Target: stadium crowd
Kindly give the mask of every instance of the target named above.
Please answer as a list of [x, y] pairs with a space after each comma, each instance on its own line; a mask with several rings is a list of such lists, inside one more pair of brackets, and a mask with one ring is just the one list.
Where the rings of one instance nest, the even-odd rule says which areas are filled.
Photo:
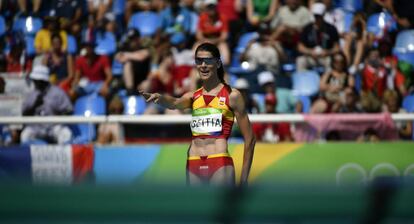
[[[225, 67], [227, 83], [243, 93], [250, 113], [376, 113], [385, 112], [396, 113], [413, 112], [403, 107], [403, 100], [413, 93], [414, 39], [414, 2], [407, 0], [378, 0], [372, 1], [352, 0], [135, 0], [1, 0], [0, 5], [0, 73], [17, 76], [34, 81], [35, 87], [23, 100], [22, 115], [62, 115], [76, 113], [76, 105], [84, 97], [102, 97], [108, 106], [103, 113], [112, 114], [159, 114], [186, 113], [186, 111], [171, 111], [154, 104], [141, 103], [132, 113], [127, 103], [132, 99], [141, 100], [138, 91], [161, 92], [177, 96], [199, 88], [198, 76], [194, 68], [194, 49], [200, 43], [208, 41], [217, 45], [220, 50]], [[38, 139], [51, 143], [73, 142], [74, 134], [61, 126], [49, 126], [38, 131], [31, 126], [21, 127], [3, 126], [3, 132], [9, 135], [2, 140], [8, 144], [25, 143]], [[254, 129], [259, 140], [271, 142], [284, 141], [294, 141], [289, 123], [255, 124]], [[97, 130], [97, 142], [102, 143], [120, 142], [119, 128], [103, 123]], [[398, 126], [401, 139], [412, 139], [412, 122]], [[3, 91], [8, 82], [5, 77], [0, 83]]]

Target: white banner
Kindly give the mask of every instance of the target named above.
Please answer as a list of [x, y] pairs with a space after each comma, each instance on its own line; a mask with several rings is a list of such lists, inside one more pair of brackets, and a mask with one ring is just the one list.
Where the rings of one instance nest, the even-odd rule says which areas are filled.
[[30, 151], [31, 151], [32, 165], [32, 178], [33, 183], [40, 184], [71, 184], [73, 179], [72, 175], [73, 171], [72, 154], [72, 149], [71, 145], [32, 145]]

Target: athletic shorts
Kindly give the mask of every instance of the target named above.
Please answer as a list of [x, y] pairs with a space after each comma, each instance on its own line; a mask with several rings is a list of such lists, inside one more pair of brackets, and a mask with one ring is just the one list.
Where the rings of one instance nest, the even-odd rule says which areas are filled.
[[208, 181], [213, 176], [216, 171], [222, 167], [227, 166], [234, 166], [232, 158], [228, 153], [222, 153], [218, 154], [214, 154], [207, 156], [192, 156], [188, 157], [187, 164], [187, 171], [195, 175], [201, 179], [205, 181]]

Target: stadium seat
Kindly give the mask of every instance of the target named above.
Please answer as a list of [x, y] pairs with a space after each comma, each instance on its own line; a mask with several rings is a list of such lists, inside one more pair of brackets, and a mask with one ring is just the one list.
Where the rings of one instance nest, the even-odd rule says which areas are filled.
[[6, 26], [4, 17], [0, 15], [0, 36], [2, 36], [6, 31]]
[[30, 17], [23, 18], [19, 18], [14, 21], [13, 26], [13, 31], [19, 32], [23, 32], [26, 35], [33, 35], [33, 36], [42, 28], [43, 24], [42, 20], [40, 18], [34, 17], [28, 16]]
[[68, 41], [67, 46], [68, 44], [67, 49], [68, 53], [74, 55], [76, 54], [78, 49], [76, 40], [74, 36], [72, 35], [67, 35], [67, 43]]
[[[76, 100], [74, 107], [74, 115], [83, 116], [87, 117], [99, 115], [106, 115], [106, 104], [105, 99], [97, 94], [91, 94], [93, 95], [83, 96]], [[89, 143], [96, 138], [96, 126], [93, 124], [79, 124], [73, 127], [74, 138], [72, 144], [84, 144]]]
[[343, 24], [344, 32], [346, 33], [350, 32], [351, 28], [353, 22], [354, 14], [353, 12], [345, 12], [344, 19], [344, 26]]
[[294, 95], [297, 96], [312, 96], [318, 93], [319, 89], [319, 88], [320, 77], [317, 72], [313, 71], [302, 71], [298, 72], [298, 71], [292, 74], [292, 82], [293, 86], [292, 90]]
[[309, 96], [305, 96], [301, 95], [302, 96], [298, 96], [298, 100], [302, 103], [302, 113], [309, 113], [311, 106], [311, 100]]
[[[409, 113], [414, 113], [414, 94], [410, 95], [409, 95], [404, 98], [403, 101], [402, 105], [405, 110]], [[412, 140], [414, 140], [414, 122], [412, 122], [412, 130], [413, 128], [412, 133], [413, 131], [412, 136]]]
[[397, 24], [395, 20], [392, 16], [392, 15], [387, 12], [380, 12], [382, 13], [377, 13], [370, 16], [367, 21], [367, 31], [374, 34], [377, 38], [379, 38], [383, 37], [384, 33], [384, 32], [395, 31], [397, 28]]
[[246, 49], [246, 48], [250, 42], [252, 40], [258, 37], [258, 33], [256, 32], [247, 32], [249, 33], [245, 33], [240, 36], [238, 43], [235, 49], [235, 53], [240, 54], [242, 54]]
[[154, 12], [151, 12], [146, 11], [142, 12], [139, 12], [134, 14], [130, 19], [128, 26], [128, 28], [134, 28], [140, 31], [141, 36], [144, 37], [148, 37], [153, 36], [160, 27], [161, 25], [161, 20], [158, 14]]
[[141, 96], [124, 96], [126, 97], [122, 97], [122, 99], [124, 106], [124, 114], [127, 115], [138, 115], [143, 114], [146, 108], [146, 103], [145, 99]]
[[111, 55], [115, 53], [116, 51], [116, 38], [114, 34], [110, 32], [106, 32], [102, 35], [98, 35], [96, 39], [97, 46], [96, 46], [95, 50], [96, 54], [101, 55]]
[[26, 35], [24, 36], [26, 53], [28, 56], [33, 56], [37, 53], [36, 52], [34, 44], [34, 37], [29, 35]]
[[346, 11], [351, 12], [355, 12], [363, 10], [363, 0], [337, 0], [335, 6], [343, 9]]
[[414, 112], [414, 94], [412, 95], [407, 96], [403, 99], [403, 103], [402, 105], [405, 110], [410, 113]]
[[126, 0], [114, 0], [112, 4], [112, 12], [116, 15], [123, 15], [125, 11]]
[[193, 12], [191, 12], [191, 24], [192, 22], [191, 29], [191, 33], [195, 35], [197, 30], [199, 18], [199, 15], [197, 13]]
[[355, 83], [355, 89], [356, 89], [358, 93], [360, 93], [362, 89], [362, 75], [361, 73], [357, 73], [354, 75]]
[[393, 50], [394, 55], [397, 56], [398, 60], [407, 62], [414, 66], [414, 30], [405, 30], [398, 33], [395, 44]]
[[113, 76], [122, 76], [123, 72], [123, 64], [121, 63], [117, 60], [113, 59], [112, 66], [112, 72]]
[[254, 39], [258, 37], [258, 33], [256, 32], [251, 32], [243, 34], [240, 38], [237, 45], [234, 50], [232, 58], [231, 65], [228, 69], [229, 72], [235, 74], [240, 74], [249, 73], [250, 71], [248, 67], [248, 64], [244, 64], [240, 61], [240, 57], [241, 55], [246, 49], [249, 43]]

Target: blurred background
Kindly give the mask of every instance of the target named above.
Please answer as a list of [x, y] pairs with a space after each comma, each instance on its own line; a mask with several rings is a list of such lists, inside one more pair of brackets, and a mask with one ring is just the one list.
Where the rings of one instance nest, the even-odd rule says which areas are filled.
[[[0, 7], [0, 215], [0, 222], [117, 222], [314, 223], [413, 223], [414, 117], [414, 2], [406, 0], [105, 0], [0, 0]], [[243, 94], [258, 143], [247, 188], [228, 189], [212, 187], [186, 188], [185, 168], [188, 145], [191, 140], [188, 111], [169, 110], [146, 102], [137, 90], [157, 92], [178, 96], [201, 87], [194, 63], [194, 49], [205, 40], [214, 43], [220, 50], [228, 84]], [[237, 179], [240, 174], [243, 152], [243, 138], [235, 123], [230, 140], [229, 151], [235, 162]]]

